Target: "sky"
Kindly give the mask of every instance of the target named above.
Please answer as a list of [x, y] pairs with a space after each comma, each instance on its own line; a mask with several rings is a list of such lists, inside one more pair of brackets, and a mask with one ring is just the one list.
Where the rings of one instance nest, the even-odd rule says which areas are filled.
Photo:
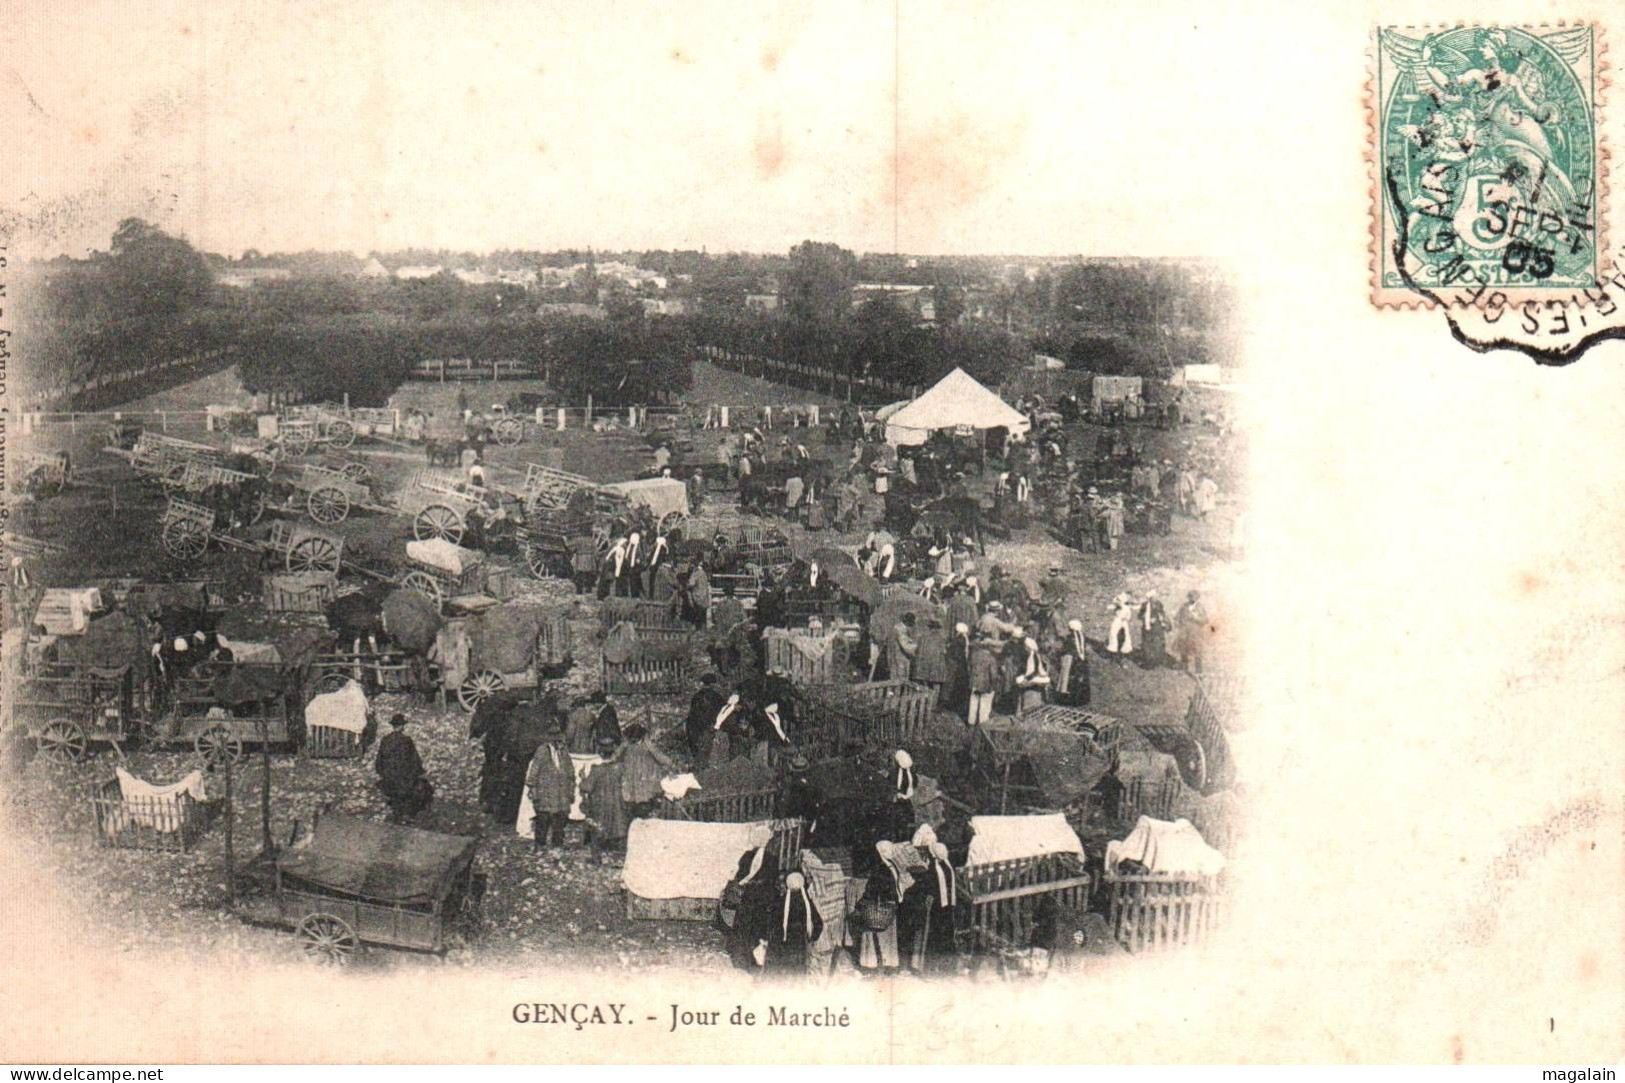
[[1248, 142], [1267, 160], [1268, 125], [1240, 122], [1315, 54], [1212, 56], [1212, 27], [1149, 3], [1126, 23], [1117, 5], [836, 0], [747, 3], [481, 3], [207, 2], [6, 4], [0, 128], [19, 134], [23, 166], [0, 175], [0, 204], [19, 220], [17, 247], [42, 255], [102, 248], [119, 218], [142, 215], [212, 251], [553, 248], [574, 247], [783, 251], [803, 239], [831, 240], [860, 251], [1188, 256], [1210, 254], [1233, 230], [1212, 213], [1215, 197], [1242, 184]]

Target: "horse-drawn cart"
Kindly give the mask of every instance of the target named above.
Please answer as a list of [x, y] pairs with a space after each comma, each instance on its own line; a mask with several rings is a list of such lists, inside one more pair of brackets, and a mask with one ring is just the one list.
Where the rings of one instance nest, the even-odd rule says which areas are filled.
[[64, 765], [78, 762], [88, 755], [93, 744], [120, 744], [137, 733], [141, 722], [139, 684], [132, 665], [105, 667], [69, 664], [42, 664], [24, 675], [11, 690], [10, 710], [34, 741], [40, 755], [49, 763]]
[[329, 811], [319, 816], [308, 835], [277, 856], [266, 881], [239, 903], [242, 919], [294, 930], [307, 959], [326, 964], [344, 965], [365, 943], [433, 953], [443, 952], [459, 937], [475, 934], [486, 880], [472, 868], [478, 839], [370, 821]]
[[471, 713], [485, 698], [498, 692], [534, 689], [549, 675], [559, 675], [573, 663], [573, 643], [566, 610], [527, 603], [509, 603], [489, 610], [467, 621], [469, 652], [466, 668], [451, 667], [442, 669], [449, 678], [461, 678], [445, 691], [454, 692], [460, 705]]
[[413, 536], [420, 541], [438, 538], [455, 544], [461, 542], [470, 529], [470, 519], [473, 514], [492, 515], [501, 507], [503, 495], [495, 491], [472, 489], [455, 475], [425, 471], [413, 474], [408, 484], [396, 497], [395, 511], [413, 518]]

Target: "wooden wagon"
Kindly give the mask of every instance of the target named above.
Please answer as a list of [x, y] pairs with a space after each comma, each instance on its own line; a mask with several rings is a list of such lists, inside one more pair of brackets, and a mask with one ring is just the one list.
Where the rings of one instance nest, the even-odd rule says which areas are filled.
[[266, 543], [266, 551], [281, 560], [289, 573], [302, 574], [317, 572], [338, 574], [343, 562], [344, 541], [341, 536], [304, 525], [279, 520], [271, 524], [271, 532]]
[[177, 559], [194, 560], [201, 558], [207, 550], [210, 542], [223, 536], [216, 528], [217, 520], [216, 511], [212, 508], [172, 495], [168, 501], [160, 521], [160, 541], [165, 551]]
[[285, 406], [279, 417], [277, 427], [277, 443], [287, 457], [299, 457], [319, 445], [328, 445], [343, 448], [353, 445], [357, 437], [358, 425], [348, 408], [331, 404]]
[[777, 819], [782, 801], [782, 790], [776, 787], [737, 792], [710, 794], [703, 790], [691, 792], [678, 800], [661, 800], [655, 807], [656, 818], [721, 823], [742, 823]]
[[328, 812], [318, 817], [309, 835], [277, 856], [266, 881], [239, 903], [240, 918], [294, 930], [305, 956], [316, 963], [345, 965], [365, 943], [440, 954], [461, 937], [470, 937], [478, 930], [485, 880], [472, 866], [479, 839], [450, 835]]
[[971, 764], [1001, 814], [1015, 807], [1033, 810], [1063, 810], [1088, 800], [1088, 795], [1113, 766], [1113, 742], [1121, 732], [1118, 720], [1073, 709], [1045, 707], [1013, 718], [996, 717], [976, 728]]
[[496, 499], [495, 494], [472, 491], [458, 476], [430, 471], [414, 473], [406, 486], [396, 497], [395, 510], [412, 517], [414, 537], [420, 541], [435, 538], [442, 538], [455, 544], [460, 542], [468, 531], [468, 520], [470, 513]]
[[[350, 681], [358, 682], [368, 694], [409, 692], [417, 689], [418, 675], [412, 656], [396, 648], [373, 648], [366, 641], [359, 641], [347, 650], [339, 650], [319, 654], [311, 664], [312, 686], [314, 693], [334, 692]], [[432, 666], [426, 675], [432, 682], [437, 676]]]
[[1124, 874], [1107, 867], [1104, 880], [1109, 892], [1108, 921], [1116, 940], [1131, 952], [1154, 952], [1205, 943], [1223, 918], [1224, 898], [1219, 878], [1193, 875]]
[[177, 465], [160, 480], [166, 493], [197, 503], [206, 503], [217, 509], [217, 517], [221, 515], [248, 525], [258, 522], [267, 509], [267, 495], [263, 475], [247, 471], [232, 469], [217, 463], [194, 459]]
[[116, 776], [106, 780], [93, 791], [90, 798], [100, 844], [106, 847], [187, 853], [195, 846], [224, 804], [220, 799], [200, 799], [184, 790], [170, 794], [126, 795]]
[[603, 600], [600, 611], [602, 626], [607, 629], [621, 623], [630, 623], [640, 630], [670, 630], [686, 632], [693, 631], [693, 626], [684, 621], [678, 611], [668, 602], [634, 598], [612, 597]]
[[353, 510], [386, 511], [390, 509], [374, 503], [370, 487], [342, 468], [335, 468], [305, 463], [291, 481], [293, 492], [293, 500], [302, 502], [311, 519], [324, 525], [335, 525], [345, 520]]
[[906, 680], [878, 681], [806, 687], [798, 711], [798, 727], [805, 736], [804, 743], [816, 757], [839, 756], [858, 748], [902, 748], [925, 741], [935, 709], [936, 691], [929, 686]]
[[102, 450], [126, 461], [137, 473], [152, 479], [165, 479], [188, 462], [220, 463], [221, 451], [211, 445], [182, 440], [143, 429], [128, 448], [113, 443]]
[[484, 591], [487, 574], [483, 554], [475, 550], [465, 549], [445, 539], [444, 548], [431, 553], [426, 547], [436, 544], [436, 539], [407, 544], [405, 557], [407, 569], [398, 582], [403, 588], [417, 591], [435, 603], [443, 612], [452, 604], [486, 598]]
[[1246, 688], [1240, 678], [1215, 674], [1203, 674], [1196, 677], [1196, 686], [1186, 714], [1186, 729], [1190, 738], [1192, 764], [1187, 782], [1205, 796], [1229, 788], [1235, 783], [1236, 772], [1226, 731], [1241, 728]]
[[539, 615], [526, 657], [526, 667], [517, 671], [498, 669], [490, 660], [471, 650], [467, 675], [453, 691], [464, 710], [471, 712], [488, 696], [504, 691], [534, 689], [547, 674], [567, 670], [573, 662], [573, 643], [569, 627], [568, 612], [564, 610], [551, 610]]
[[58, 495], [70, 482], [70, 460], [67, 452], [25, 452], [22, 456], [20, 478], [24, 491], [43, 497]]
[[9, 709], [35, 743], [38, 753], [49, 763], [63, 765], [83, 761], [95, 744], [119, 744], [138, 733], [142, 722], [142, 685], [131, 666], [101, 667], [53, 663], [28, 670], [10, 691]]
[[[581, 547], [580, 539], [588, 539], [595, 554], [601, 553], [600, 545], [607, 547], [607, 531], [595, 531], [598, 521], [590, 491], [576, 488], [557, 505], [540, 498], [527, 501], [523, 521], [516, 535], [528, 569], [538, 578], [572, 578], [585, 570], [576, 566], [576, 553]], [[591, 571], [596, 573], [596, 560]]]
[[273, 613], [323, 614], [336, 598], [337, 576], [331, 571], [314, 570], [282, 574], [270, 574], [263, 577], [261, 598], [266, 610]]
[[279, 665], [258, 663], [212, 662], [197, 666], [191, 673], [175, 679], [167, 712], [152, 724], [152, 738], [160, 745], [188, 745], [210, 766], [241, 760], [246, 745], [296, 748], [302, 736], [302, 674]]

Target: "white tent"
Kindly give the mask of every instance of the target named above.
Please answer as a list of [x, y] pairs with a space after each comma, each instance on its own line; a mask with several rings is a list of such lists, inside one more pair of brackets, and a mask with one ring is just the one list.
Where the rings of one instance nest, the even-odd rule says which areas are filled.
[[962, 370], [957, 368], [935, 385], [891, 416], [886, 423], [886, 440], [893, 445], [917, 445], [923, 443], [932, 431], [959, 428], [982, 430], [1003, 426], [1013, 433], [1024, 433], [1030, 428], [1027, 418]]

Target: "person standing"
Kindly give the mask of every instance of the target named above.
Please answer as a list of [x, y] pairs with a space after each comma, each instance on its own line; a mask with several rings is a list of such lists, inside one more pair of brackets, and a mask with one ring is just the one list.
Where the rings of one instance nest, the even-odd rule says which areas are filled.
[[575, 775], [570, 757], [563, 747], [563, 734], [555, 724], [546, 734], [531, 759], [526, 782], [534, 813], [533, 823], [534, 847], [539, 853], [564, 842], [564, 831], [575, 796]]
[[902, 867], [893, 842], [883, 839], [874, 844], [878, 860], [868, 876], [864, 893], [858, 905], [858, 912], [864, 919], [860, 924], [858, 966], [865, 971], [896, 972], [900, 963], [898, 945], [897, 910], [912, 881]]
[[1170, 623], [1164, 606], [1155, 590], [1149, 590], [1139, 608], [1138, 623], [1141, 634], [1141, 650], [1140, 665], [1152, 668], [1159, 668], [1165, 664], [1167, 657], [1167, 635]]
[[939, 698], [939, 705], [953, 711], [965, 709], [968, 703], [970, 688], [969, 668], [971, 649], [971, 629], [969, 623], [955, 623], [952, 635], [948, 638], [945, 661], [947, 675], [945, 685]]
[[592, 767], [582, 782], [582, 809], [585, 816], [589, 844], [595, 863], [602, 863], [604, 853], [623, 849], [629, 826], [623, 795], [624, 765], [619, 755], [616, 741], [601, 736], [597, 743], [598, 751], [603, 760]]
[[1023, 640], [1024, 655], [1021, 672], [1015, 677], [1015, 684], [1019, 692], [1019, 710], [1025, 712], [1043, 705], [1050, 681], [1047, 663], [1037, 641], [1030, 636]]
[[888, 677], [892, 680], [907, 680], [911, 677], [913, 660], [918, 650], [918, 643], [914, 636], [916, 617], [914, 613], [907, 613], [893, 626], [887, 647], [887, 659]]
[[940, 700], [940, 692], [948, 677], [947, 649], [947, 639], [943, 631], [941, 616], [934, 612], [926, 617], [926, 629], [919, 634], [911, 672], [911, 679], [929, 686]]
[[1118, 595], [1114, 600], [1106, 647], [1108, 653], [1113, 655], [1120, 666], [1133, 651], [1132, 628], [1136, 613], [1130, 597], [1126, 592]]
[[623, 753], [622, 798], [627, 807], [627, 819], [649, 818], [662, 795], [661, 780], [668, 773], [675, 773], [677, 769], [672, 759], [656, 747], [646, 728], [641, 723], [634, 723], [625, 730], [627, 745]]
[[768, 942], [765, 965], [767, 971], [787, 976], [806, 974], [809, 970], [809, 950], [823, 933], [824, 921], [807, 893], [804, 874], [791, 871], [785, 878], [784, 889], [778, 911], [778, 922]]
[[390, 719], [391, 730], [380, 742], [375, 764], [379, 785], [389, 809], [389, 820], [394, 823], [404, 823], [414, 819], [428, 808], [432, 801], [433, 791], [414, 741], [405, 731], [407, 720], [404, 714], [397, 712]]
[[1193, 675], [1201, 673], [1209, 622], [1197, 591], [1189, 591], [1186, 600], [1176, 614], [1176, 633], [1179, 645], [1177, 655], [1182, 668]]
[[954, 625], [976, 626], [980, 616], [977, 601], [974, 595], [975, 585], [968, 578], [963, 585], [955, 587], [947, 601], [947, 619]]
[[1089, 705], [1091, 695], [1087, 644], [1082, 623], [1076, 619], [1071, 619], [1066, 624], [1067, 633], [1062, 645], [1059, 667], [1059, 676], [1056, 692], [1057, 702], [1065, 706], [1082, 707]]
[[978, 635], [972, 643], [969, 658], [969, 674], [970, 694], [967, 721], [970, 726], [978, 726], [991, 718], [993, 701], [999, 685], [999, 670], [997, 652], [994, 642], [985, 635]]
[[704, 764], [708, 760], [714, 733], [713, 726], [716, 716], [725, 702], [725, 698], [717, 687], [718, 675], [709, 671], [701, 676], [699, 689], [692, 695], [688, 712], [683, 726], [690, 752], [697, 764]]

